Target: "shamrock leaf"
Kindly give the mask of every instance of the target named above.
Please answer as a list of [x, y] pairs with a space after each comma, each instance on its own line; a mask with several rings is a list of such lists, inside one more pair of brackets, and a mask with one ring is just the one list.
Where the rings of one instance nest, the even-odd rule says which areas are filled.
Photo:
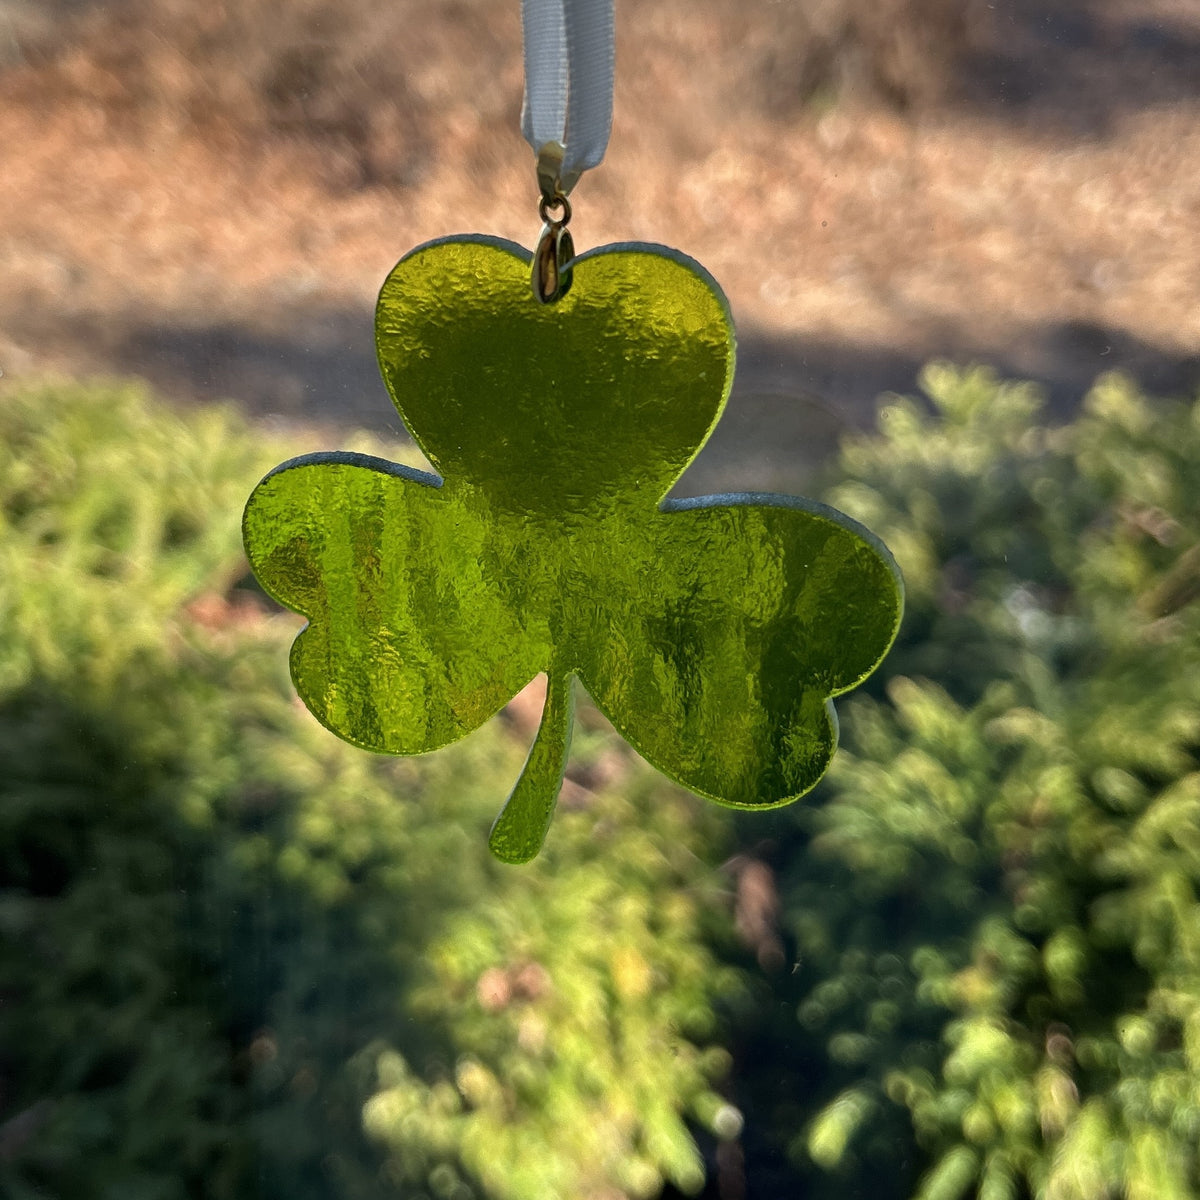
[[543, 842], [564, 772], [571, 724], [572, 678], [577, 676], [618, 731], [651, 763], [695, 792], [736, 808], [773, 807], [798, 798], [820, 779], [835, 748], [837, 727], [831, 698], [857, 685], [878, 665], [895, 635], [902, 604], [899, 575], [887, 548], [853, 520], [813, 501], [775, 495], [737, 495], [678, 501], [663, 499], [708, 437], [729, 395], [734, 340], [726, 301], [699, 264], [659, 246], [607, 247], [576, 259], [571, 292], [552, 305], [537, 304], [528, 285], [529, 254], [514, 244], [477, 236], [428, 243], [401, 260], [382, 288], [375, 323], [383, 378], [402, 417], [440, 477], [357, 454], [314, 454], [282, 464], [257, 487], [246, 508], [243, 536], [253, 569], [269, 594], [309, 619], [290, 656], [297, 691], [317, 718], [342, 738], [372, 751], [410, 755], [437, 749], [478, 728], [539, 672], [549, 680], [542, 723], [525, 768], [491, 834], [492, 849], [507, 862], [533, 858]]

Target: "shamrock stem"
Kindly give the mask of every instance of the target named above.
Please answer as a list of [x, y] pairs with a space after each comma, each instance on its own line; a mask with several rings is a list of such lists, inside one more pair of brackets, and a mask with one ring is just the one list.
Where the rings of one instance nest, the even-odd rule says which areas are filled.
[[516, 864], [527, 862], [537, 855], [543, 844], [560, 790], [567, 759], [573, 721], [574, 703], [571, 674], [559, 674], [552, 667], [547, 674], [547, 692], [540, 726], [521, 773], [504, 807], [493, 826], [489, 839], [490, 848], [497, 858], [507, 863]]

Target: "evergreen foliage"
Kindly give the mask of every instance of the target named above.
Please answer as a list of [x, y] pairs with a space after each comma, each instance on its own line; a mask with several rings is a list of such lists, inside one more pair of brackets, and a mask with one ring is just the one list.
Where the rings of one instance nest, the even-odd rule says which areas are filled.
[[881, 533], [906, 573], [909, 612], [899, 641], [869, 689], [843, 707], [843, 747], [819, 802], [792, 810], [775, 823], [774, 867], [783, 881], [782, 919], [796, 967], [772, 996], [785, 1019], [759, 1025], [747, 1054], [769, 1060], [774, 1098], [746, 1083], [749, 1129], [769, 1131], [757, 1148], [786, 1151], [806, 1196], [1090, 1200], [1118, 1197], [1188, 1200], [1200, 1187], [1200, 668], [1200, 576], [1200, 406], [1152, 407], [1122, 378], [1102, 379], [1072, 425], [1044, 426], [1033, 389], [999, 384], [985, 372], [930, 368], [924, 378], [930, 406], [895, 397], [882, 409], [878, 435], [847, 445], [831, 500]]
[[[819, 793], [788, 810], [734, 817], [683, 795], [641, 767], [585, 708], [572, 777], [543, 858], [517, 870], [489, 859], [485, 830], [528, 745], [499, 721], [427, 760], [379, 759], [338, 743], [296, 704], [284, 664], [296, 621], [240, 585], [237, 514], [260, 471], [301, 447], [252, 433], [228, 412], [174, 416], [128, 387], [7, 389], [0, 407], [0, 1195], [18, 1200], [351, 1200], [655, 1196], [665, 1184], [695, 1192], [707, 1175], [695, 1141], [741, 1140], [749, 1196], [875, 1200], [1189, 1200], [1200, 1192], [1200, 475], [1200, 405], [1150, 405], [1126, 380], [1102, 379], [1071, 424], [1048, 426], [1033, 390], [938, 366], [925, 374], [928, 401], [889, 399], [877, 433], [846, 445], [829, 499], [883, 535], [906, 573], [909, 613], [881, 673], [841, 705], [843, 748]], [[724, 860], [735, 850], [742, 880], [777, 880], [779, 912], [759, 896], [760, 968], [734, 953]], [[705, 1195], [734, 1196], [738, 1153], [727, 1143]]]
[[8, 390], [0, 410], [0, 747], [0, 998], [0, 1193], [12, 1200], [333, 1198], [655, 1195], [665, 1179], [698, 1188], [704, 1169], [685, 1121], [728, 1127], [731, 1110], [712, 1089], [729, 1058], [713, 1041], [715, 999], [735, 981], [716, 964], [702, 934], [721, 897], [706, 854], [717, 840], [706, 809], [614, 752], [603, 732], [582, 732], [575, 809], [562, 815], [543, 862], [518, 872], [495, 863], [486, 849], [487, 824], [520, 766], [521, 745], [495, 724], [451, 751], [421, 761], [374, 758], [337, 742], [296, 704], [285, 669], [295, 618], [268, 615], [237, 588], [240, 505], [264, 469], [297, 447], [263, 444], [227, 412], [174, 417], [129, 388]]

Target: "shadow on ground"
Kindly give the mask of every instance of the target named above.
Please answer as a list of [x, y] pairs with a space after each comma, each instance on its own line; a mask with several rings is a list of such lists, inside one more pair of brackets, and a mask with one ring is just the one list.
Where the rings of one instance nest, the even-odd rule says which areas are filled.
[[[741, 337], [734, 393], [722, 421], [681, 488], [684, 493], [747, 489], [796, 488], [826, 458], [842, 433], [872, 424], [879, 395], [888, 392], [913, 393], [923, 363], [933, 357], [990, 364], [1001, 377], [1032, 380], [1044, 388], [1053, 417], [1067, 418], [1099, 375], [1115, 369], [1131, 374], [1151, 395], [1194, 395], [1200, 388], [1200, 355], [1175, 354], [1123, 332], [1077, 321], [1030, 329], [1001, 347], [982, 345], [959, 333], [919, 354], [894, 347], [767, 337], [750, 331]], [[314, 314], [276, 330], [257, 330], [225, 324], [201, 327], [144, 325], [111, 340], [114, 325], [97, 326], [88, 357], [96, 370], [143, 377], [164, 395], [188, 403], [234, 398], [251, 416], [291, 425], [314, 426], [323, 446], [341, 431], [363, 429], [392, 438], [406, 434], [382, 384], [375, 362], [370, 313], [349, 310]], [[70, 333], [77, 352], [82, 329], [74, 324]]]
[[1103, 136], [1122, 115], [1200, 98], [1200, 14], [1182, 0], [1172, 12], [1123, 12], [1109, 0], [999, 0], [987, 6], [992, 11], [987, 43], [966, 56], [961, 63], [962, 96], [968, 106], [987, 116], [1037, 122], [1056, 135]]
[[[932, 89], [919, 105], [963, 106], [989, 118], [1036, 124], [1057, 135], [1102, 136], [1124, 115], [1200, 98], [1200, 11], [1192, 0], [1021, 0], [963, 0], [967, 14], [954, 21], [964, 32], [934, 44], [947, 61], [924, 65], [944, 78], [946, 86]], [[140, 29], [155, 11], [153, 4], [142, 10], [127, 0], [0, 0], [0, 72], [47, 60], [71, 38], [104, 42]], [[778, 117], [779, 104], [805, 106], [814, 98], [804, 81], [815, 70], [807, 58], [820, 58], [809, 23], [797, 5], [791, 12], [776, 5], [759, 18], [775, 28], [782, 59], [771, 68], [760, 63], [757, 74], [773, 71], [780, 79], [762, 91], [763, 117]], [[697, 6], [695, 19], [731, 32], [738, 5], [710, 0]], [[458, 20], [454, 6], [435, 0], [424, 0], [414, 7], [414, 20], [425, 23]], [[187, 6], [178, 13], [158, 13], [153, 37], [188, 36]], [[946, 21], [936, 8], [901, 5], [896, 15], [919, 35], [921, 22]], [[425, 109], [418, 95], [405, 93], [406, 103], [414, 106], [406, 137], [427, 126], [433, 114]], [[884, 52], [859, 29], [859, 45], [849, 36], [851, 48], [840, 51], [847, 61]], [[370, 15], [370, 0], [360, 0], [343, 14], [346, 31]], [[845, 29], [854, 30], [861, 15], [853, 4], [831, 5]], [[922, 90], [901, 88], [892, 101], [905, 108]], [[107, 14], [110, 24], [80, 21], [94, 9]], [[398, 94], [405, 89], [400, 59], [391, 89]], [[179, 43], [185, 55], [196, 53], [187, 41]], [[645, 17], [636, 5], [631, 20]], [[339, 104], [345, 97], [325, 97]]]

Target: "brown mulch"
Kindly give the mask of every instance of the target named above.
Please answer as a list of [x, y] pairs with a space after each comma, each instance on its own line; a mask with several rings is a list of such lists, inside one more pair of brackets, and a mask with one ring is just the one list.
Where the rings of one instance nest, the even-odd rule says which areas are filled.
[[[1108, 4], [1014, 2], [964, 32], [952, 80], [898, 99], [868, 90], [832, 105], [815, 92], [790, 96], [779, 80], [788, 55], [786, 6], [714, 0], [630, 0], [621, 6], [617, 111], [609, 158], [575, 193], [579, 246], [631, 238], [665, 242], [696, 256], [723, 282], [743, 335], [742, 409], [709, 464], [712, 479], [739, 472], [752, 487], [780, 481], [837, 427], [866, 419], [876, 391], [912, 387], [916, 366], [932, 356], [978, 359], [1044, 382], [1061, 405], [1073, 403], [1096, 373], [1116, 365], [1133, 371], [1151, 389], [1182, 392], [1200, 385], [1200, 18], [1191, 0], [1112, 0]], [[389, 266], [414, 243], [456, 231], [487, 231], [529, 244], [536, 235], [530, 155], [515, 129], [521, 87], [517, 3], [428, 0], [398, 5], [413, 36], [396, 36], [396, 86], [373, 133], [336, 106], [314, 116], [287, 100], [269, 122], [234, 121], [238, 93], [204, 119], [205, 76], [178, 55], [154, 66], [155, 89], [182, 73], [169, 105], [119, 71], [148, 71], [145, 57], [107, 60], [94, 43], [27, 54], [0, 73], [0, 368], [9, 376], [52, 370], [143, 374], [180, 399], [233, 395], [259, 415], [394, 428], [370, 361], [370, 305]], [[353, 58], [337, 63], [342, 87], [355, 71]]]

